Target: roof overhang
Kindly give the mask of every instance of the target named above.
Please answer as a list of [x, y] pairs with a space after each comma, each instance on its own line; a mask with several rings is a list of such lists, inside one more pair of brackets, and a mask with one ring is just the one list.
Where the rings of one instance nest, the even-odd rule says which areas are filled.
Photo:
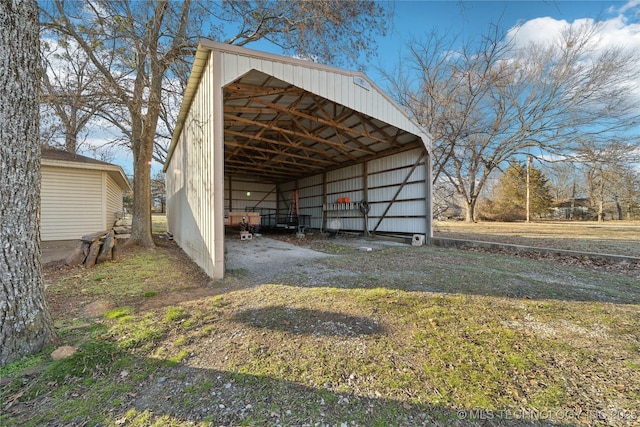
[[[411, 121], [401, 109], [363, 74], [326, 66], [307, 61], [259, 52], [219, 43], [200, 41], [165, 165], [165, 172], [183, 128], [187, 115], [212, 51], [216, 50], [318, 71], [320, 76], [325, 73], [357, 87], [356, 89], [370, 91], [384, 107], [375, 109], [381, 114], [368, 113], [340, 100], [342, 94], [330, 88], [332, 93], [306, 89], [283, 78], [278, 78], [266, 71], [253, 68], [241, 75], [231, 77], [223, 88], [225, 175], [255, 179], [265, 182], [284, 182], [367, 161], [420, 147], [430, 151], [430, 138], [421, 128]], [[402, 124], [391, 124], [399, 118]], [[392, 110], [386, 116], [385, 109]]]
[[57, 160], [41, 158], [41, 165], [45, 166], [76, 169], [93, 170], [104, 171], [110, 176], [123, 191], [133, 191], [124, 172], [120, 166], [108, 164], [86, 163], [75, 162], [73, 161]]

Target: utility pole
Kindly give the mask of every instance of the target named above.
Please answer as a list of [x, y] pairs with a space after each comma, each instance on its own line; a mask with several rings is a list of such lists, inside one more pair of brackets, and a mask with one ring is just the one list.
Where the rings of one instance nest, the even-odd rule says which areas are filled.
[[532, 159], [531, 160], [531, 155], [528, 155], [527, 159], [526, 182], [526, 223], [530, 223], [530, 167]]

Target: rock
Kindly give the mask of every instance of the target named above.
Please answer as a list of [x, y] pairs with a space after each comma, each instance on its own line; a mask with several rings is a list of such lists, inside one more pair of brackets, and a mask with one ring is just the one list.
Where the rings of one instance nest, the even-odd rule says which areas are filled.
[[115, 220], [114, 226], [119, 227], [130, 227], [132, 224], [132, 218], [124, 218], [116, 221]]
[[100, 232], [87, 235], [81, 237], [81, 241], [90, 244], [101, 238], [106, 235], [108, 231], [102, 231]]
[[131, 232], [131, 228], [130, 227], [120, 226], [116, 226], [118, 227], [113, 227], [113, 231], [117, 234], [126, 234]]
[[107, 311], [113, 308], [113, 304], [107, 300], [97, 300], [87, 305], [83, 310], [85, 315], [92, 317], [100, 317], [104, 315]]
[[98, 255], [101, 244], [102, 244], [100, 240], [95, 240], [91, 245], [89, 250], [89, 254], [86, 259], [84, 263], [85, 267], [92, 267], [95, 265]]
[[65, 260], [65, 264], [70, 266], [77, 265], [84, 263], [86, 257], [85, 250], [88, 246], [86, 244], [81, 242], [71, 254], [69, 254]]
[[51, 356], [54, 361], [60, 360], [68, 358], [72, 356], [77, 352], [77, 348], [70, 346], [62, 346], [54, 350], [51, 354]]

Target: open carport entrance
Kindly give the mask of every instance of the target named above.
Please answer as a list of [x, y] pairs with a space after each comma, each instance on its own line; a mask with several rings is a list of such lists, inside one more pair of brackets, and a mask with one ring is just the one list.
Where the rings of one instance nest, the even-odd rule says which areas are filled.
[[[260, 212], [263, 227], [294, 229], [299, 230], [298, 226], [325, 230], [335, 224], [336, 212], [349, 218], [363, 217], [362, 226], [358, 227], [355, 221], [346, 221], [349, 230], [375, 233], [407, 185], [413, 183], [412, 178], [417, 167], [426, 167], [428, 157], [422, 139], [406, 131], [256, 70], [252, 70], [224, 88], [225, 211], [235, 213], [232, 224], [246, 212]], [[414, 150], [411, 164], [395, 169], [404, 177], [401, 182], [388, 183], [395, 187], [390, 193], [391, 198], [372, 202], [385, 204], [381, 214], [365, 219], [370, 210], [367, 164], [371, 161]], [[359, 173], [342, 180], [357, 181], [331, 187], [331, 172], [355, 166]], [[319, 184], [301, 187], [308, 177], [316, 177]], [[426, 218], [424, 211], [415, 218]]]
[[[429, 137], [416, 125], [381, 91], [362, 74], [294, 59], [206, 41], [198, 48], [166, 163], [168, 226], [179, 245], [214, 278], [224, 274], [224, 216], [236, 212], [258, 211], [268, 217], [275, 215], [275, 224], [280, 224], [283, 215], [308, 218], [308, 227], [322, 229], [337, 221], [342, 230], [431, 235]], [[362, 204], [366, 201], [367, 215], [363, 215]]]

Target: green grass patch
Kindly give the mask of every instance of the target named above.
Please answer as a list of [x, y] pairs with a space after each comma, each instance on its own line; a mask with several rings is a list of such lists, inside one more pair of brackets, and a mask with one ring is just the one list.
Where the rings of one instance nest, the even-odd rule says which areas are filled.
[[122, 257], [118, 262], [111, 262], [101, 263], [92, 268], [87, 275], [72, 275], [58, 279], [49, 289], [48, 292], [59, 295], [65, 295], [71, 292], [91, 297], [104, 297], [120, 301], [140, 296], [149, 297], [157, 295], [163, 284], [180, 281], [181, 272], [171, 267], [171, 260], [166, 254], [137, 251], [134, 255]]
[[166, 233], [167, 229], [167, 225], [166, 214], [153, 214], [152, 217], [152, 233], [155, 234], [159, 234]]
[[26, 370], [40, 365], [47, 361], [50, 353], [53, 349], [53, 347], [49, 347], [44, 350], [35, 354], [28, 356], [4, 366], [0, 367], [0, 378], [12, 377]]
[[189, 315], [185, 309], [181, 307], [168, 307], [163, 318], [163, 322], [169, 323], [178, 321], [186, 319]]

